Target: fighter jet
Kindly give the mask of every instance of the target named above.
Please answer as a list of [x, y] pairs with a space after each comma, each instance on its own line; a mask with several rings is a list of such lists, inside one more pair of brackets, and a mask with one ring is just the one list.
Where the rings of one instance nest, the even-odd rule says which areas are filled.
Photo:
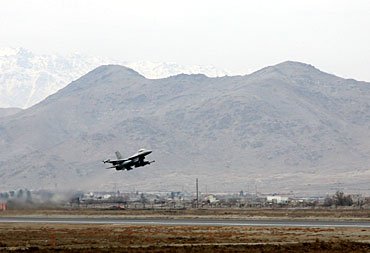
[[145, 156], [150, 154], [153, 151], [144, 149], [140, 149], [137, 153], [127, 158], [123, 159], [123, 158], [119, 151], [115, 152], [117, 159], [118, 160], [113, 160], [107, 159], [109, 160], [104, 160], [103, 163], [110, 163], [114, 166], [106, 168], [108, 169], [114, 168], [117, 170], [132, 170], [134, 166], [135, 168], [144, 166], [152, 163], [156, 161], [152, 160], [154, 161], [145, 161]]

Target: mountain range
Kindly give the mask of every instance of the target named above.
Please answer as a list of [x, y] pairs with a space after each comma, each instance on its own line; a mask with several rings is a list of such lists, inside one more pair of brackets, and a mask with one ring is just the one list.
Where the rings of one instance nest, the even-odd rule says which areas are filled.
[[0, 51], [0, 108], [16, 107], [25, 109], [35, 104], [64, 87], [69, 83], [97, 67], [106, 64], [120, 64], [134, 69], [148, 78], [158, 79], [182, 73], [186, 73], [190, 74], [197, 73], [203, 73], [209, 76], [222, 76], [230, 74], [228, 71], [220, 70], [213, 66], [202, 66], [198, 65], [190, 66], [185, 66], [174, 63], [141, 61], [137, 62], [129, 62], [121, 60], [107, 58], [76, 53], [68, 55], [45, 54], [41, 55], [36, 54], [29, 50], [22, 48], [2, 48]]
[[[241, 76], [208, 77], [202, 74], [182, 74], [160, 79], [148, 79], [132, 69], [117, 65], [104, 65], [93, 70], [32, 107], [0, 118], [0, 187], [4, 189], [14, 188], [43, 189], [61, 188], [91, 190], [112, 190], [115, 184], [121, 190], [164, 190], [168, 191], [193, 190], [195, 178], [199, 178], [201, 191], [215, 192], [244, 190], [266, 192], [293, 192], [297, 194], [329, 193], [339, 189], [346, 192], [369, 193], [370, 169], [370, 84], [342, 78], [323, 72], [308, 64], [289, 61], [262, 69], [249, 75]], [[149, 159], [155, 159], [156, 163], [127, 172], [105, 170], [102, 160], [114, 157], [114, 151], [119, 150], [126, 157], [134, 153], [140, 148], [153, 149]]]
[[2, 117], [9, 116], [13, 114], [15, 114], [21, 111], [23, 109], [17, 108], [0, 108], [0, 118]]

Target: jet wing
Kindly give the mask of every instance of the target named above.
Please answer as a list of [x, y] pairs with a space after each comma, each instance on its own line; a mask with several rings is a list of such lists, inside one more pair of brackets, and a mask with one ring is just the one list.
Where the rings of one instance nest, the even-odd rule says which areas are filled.
[[143, 157], [144, 159], [145, 155], [141, 154], [136, 154], [132, 156], [126, 159], [129, 160], [133, 160], [137, 158]]
[[107, 163], [111, 163], [113, 165], [121, 164], [122, 163], [129, 160], [130, 159], [125, 159], [113, 160], [109, 160], [109, 159], [102, 162]]
[[131, 156], [125, 159], [130, 160], [134, 160], [138, 158], [141, 159], [146, 158], [144, 157], [148, 155], [153, 152], [150, 150], [142, 149], [141, 148], [138, 152]]
[[[140, 149], [138, 152], [133, 155], [129, 157], [124, 159], [119, 159], [115, 161], [122, 162], [130, 160], [134, 160], [138, 158], [140, 159], [142, 156], [143, 158], [147, 155], [149, 154], [147, 153], [140, 153]], [[121, 154], [117, 151], [116, 150], [116, 154], [117, 158], [122, 158]]]

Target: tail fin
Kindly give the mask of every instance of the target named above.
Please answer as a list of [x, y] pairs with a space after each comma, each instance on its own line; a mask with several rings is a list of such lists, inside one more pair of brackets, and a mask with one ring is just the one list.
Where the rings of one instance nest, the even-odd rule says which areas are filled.
[[117, 151], [115, 152], [117, 159], [123, 159], [123, 158], [119, 151]]

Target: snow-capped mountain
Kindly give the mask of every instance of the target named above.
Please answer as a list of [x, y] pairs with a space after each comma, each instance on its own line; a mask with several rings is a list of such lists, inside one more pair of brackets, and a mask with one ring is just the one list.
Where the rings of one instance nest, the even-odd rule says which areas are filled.
[[4, 48], [0, 50], [0, 108], [14, 107], [23, 108], [27, 108], [35, 104], [64, 87], [72, 81], [101, 65], [110, 64], [118, 64], [126, 66], [133, 69], [148, 78], [154, 79], [163, 78], [182, 73], [189, 74], [196, 74], [201, 73], [211, 77], [230, 75], [230, 72], [218, 69], [213, 66], [185, 66], [174, 63], [157, 63], [145, 61], [137, 62], [127, 62], [127, 61], [87, 55], [76, 53], [64, 56], [60, 55], [38, 55], [24, 48]]
[[206, 66], [196, 65], [190, 66], [186, 66], [182, 65], [172, 62], [157, 62], [141, 61], [139, 62], [123, 63], [123, 65], [132, 69], [143, 75], [147, 78], [152, 79], [158, 79], [176, 75], [183, 73], [184, 74], [204, 74], [210, 77], [219, 77], [228, 75], [232, 75], [230, 71], [224, 70], [219, 69], [212, 65]]

